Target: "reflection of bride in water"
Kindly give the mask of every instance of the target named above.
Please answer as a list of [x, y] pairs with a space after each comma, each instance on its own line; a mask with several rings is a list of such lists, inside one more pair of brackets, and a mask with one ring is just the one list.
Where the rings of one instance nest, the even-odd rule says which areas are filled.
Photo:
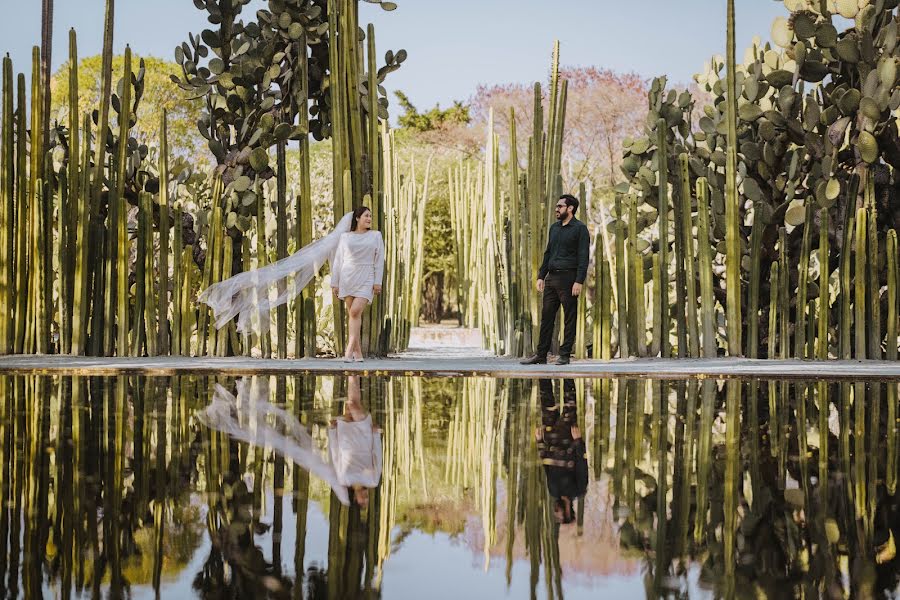
[[221, 385], [216, 384], [211, 404], [198, 414], [198, 419], [209, 428], [225, 433], [234, 439], [256, 445], [270, 447], [275, 451], [328, 483], [342, 504], [349, 505], [351, 501], [349, 491], [353, 489], [353, 499], [363, 507], [368, 501], [368, 489], [376, 487], [380, 480], [382, 468], [382, 455], [381, 430], [374, 426], [370, 414], [362, 407], [359, 376], [348, 376], [348, 398], [344, 406], [344, 414], [332, 421], [329, 431], [328, 453], [324, 454], [317, 449], [310, 433], [295, 417], [283, 409], [269, 403], [268, 378], [243, 378], [237, 382], [237, 396], [233, 395]]

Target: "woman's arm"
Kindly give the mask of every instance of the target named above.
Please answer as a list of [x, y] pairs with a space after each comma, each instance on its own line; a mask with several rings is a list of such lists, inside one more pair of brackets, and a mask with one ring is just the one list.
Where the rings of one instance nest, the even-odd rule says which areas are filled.
[[333, 264], [331, 266], [331, 286], [335, 293], [336, 294], [340, 286], [340, 273], [342, 266], [344, 246], [343, 234], [335, 252], [335, 256]]
[[385, 247], [383, 237], [380, 231], [377, 232], [377, 243], [375, 251], [374, 264], [374, 286], [382, 286], [385, 256]]

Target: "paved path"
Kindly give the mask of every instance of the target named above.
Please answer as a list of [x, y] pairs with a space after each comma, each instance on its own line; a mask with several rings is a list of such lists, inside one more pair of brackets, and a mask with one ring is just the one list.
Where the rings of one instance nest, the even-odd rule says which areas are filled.
[[142, 374], [153, 375], [199, 374], [220, 375], [265, 374], [317, 374], [360, 373], [371, 375], [443, 376], [483, 376], [532, 378], [555, 377], [634, 377], [671, 379], [718, 377], [776, 378], [783, 379], [900, 379], [900, 361], [825, 361], [722, 359], [667, 359], [581, 360], [564, 367], [549, 365], [524, 366], [509, 358], [482, 356], [455, 356], [436, 358], [431, 354], [420, 356], [414, 352], [385, 359], [374, 359], [359, 363], [346, 363], [337, 359], [274, 360], [240, 357], [218, 358], [195, 357], [111, 358], [30, 355], [0, 356], [0, 373], [88, 375]]

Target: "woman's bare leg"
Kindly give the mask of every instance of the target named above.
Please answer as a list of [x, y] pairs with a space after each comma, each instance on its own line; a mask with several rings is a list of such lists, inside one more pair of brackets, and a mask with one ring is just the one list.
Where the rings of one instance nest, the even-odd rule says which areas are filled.
[[354, 352], [354, 324], [353, 309], [352, 309], [355, 298], [351, 296], [347, 296], [344, 301], [349, 323], [348, 324], [348, 339], [345, 351], [344, 357], [352, 360]]
[[368, 413], [362, 404], [359, 375], [350, 375], [348, 378], [348, 388], [347, 390], [348, 396], [344, 406], [344, 417], [349, 421], [361, 421], [365, 419]]
[[361, 345], [361, 329], [362, 317], [364, 310], [369, 302], [364, 298], [354, 298], [350, 310], [350, 334], [353, 341], [352, 350], [358, 358], [362, 359], [363, 355]]

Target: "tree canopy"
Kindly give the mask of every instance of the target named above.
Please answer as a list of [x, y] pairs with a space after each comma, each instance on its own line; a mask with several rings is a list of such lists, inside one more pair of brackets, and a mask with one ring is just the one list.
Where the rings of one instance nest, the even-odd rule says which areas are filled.
[[[180, 71], [180, 67], [172, 62], [153, 57], [144, 57], [145, 76], [143, 97], [138, 107], [137, 120], [131, 134], [141, 142], [155, 145], [159, 133], [160, 121], [163, 110], [167, 111], [168, 141], [172, 152], [177, 155], [191, 156], [193, 160], [206, 161], [212, 159], [204, 140], [197, 130], [196, 122], [200, 117], [202, 106], [200, 100], [190, 98], [172, 84], [169, 76]], [[78, 64], [79, 110], [81, 114], [94, 110], [99, 105], [102, 56], [94, 55], [80, 60]], [[61, 120], [60, 110], [68, 110], [69, 62], [66, 62], [54, 73], [51, 80], [51, 119]], [[118, 55], [113, 58], [114, 81], [121, 77], [124, 66], [124, 56]], [[132, 65], [136, 74], [141, 57], [133, 57]]]

